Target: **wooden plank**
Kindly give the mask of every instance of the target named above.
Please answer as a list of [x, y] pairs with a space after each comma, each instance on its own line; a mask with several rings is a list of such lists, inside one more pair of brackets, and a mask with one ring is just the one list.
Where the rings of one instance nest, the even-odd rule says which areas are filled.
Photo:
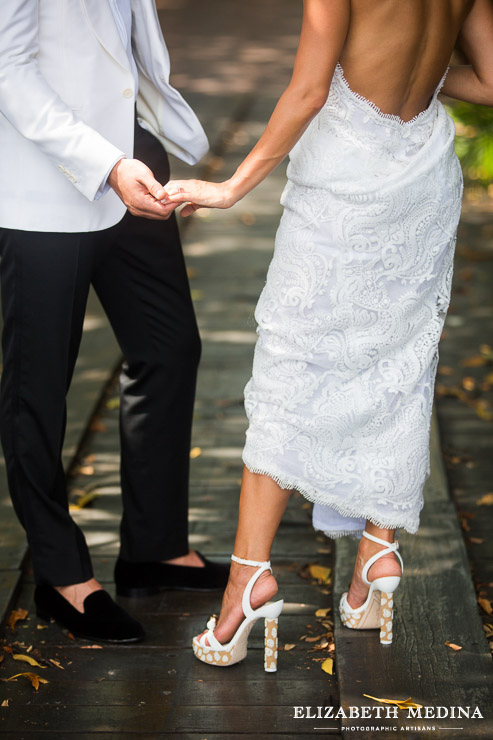
[[[493, 702], [493, 672], [488, 648], [479, 616], [464, 545], [453, 504], [432, 493], [422, 513], [421, 527], [417, 535], [399, 535], [406, 568], [402, 584], [396, 595], [395, 638], [391, 647], [380, 647], [377, 631], [349, 631], [336, 618], [335, 633], [338, 678], [342, 706], [375, 706], [374, 702], [362, 698], [364, 693], [383, 698], [405, 699], [410, 696], [419, 703], [430, 706], [479, 706], [482, 714], [488, 716]], [[351, 576], [357, 544], [346, 539], [336, 542], [336, 579], [334, 593], [336, 605]], [[474, 737], [492, 737], [493, 731], [490, 719], [474, 721]], [[462, 645], [462, 651], [454, 652], [444, 644], [446, 640]], [[344, 736], [355, 737], [357, 733], [347, 730], [351, 723], [343, 720]], [[390, 731], [379, 737], [395, 736]], [[465, 726], [464, 734], [469, 732], [471, 727]], [[452, 726], [448, 720], [444, 726]], [[434, 427], [435, 443], [437, 431]]]
[[[292, 733], [299, 737], [313, 735], [315, 727], [322, 720], [304, 719], [294, 719], [294, 707], [271, 706], [251, 707], [237, 706], [222, 706], [220, 715], [221, 729], [225, 734], [232, 734], [240, 728], [246, 733], [253, 733], [260, 728], [269, 736], [279, 735], [285, 737], [287, 733]], [[218, 718], [218, 711], [216, 707], [205, 706], [201, 707], [180, 707], [171, 710], [167, 722], [167, 731], [171, 734], [200, 732], [204, 734], [212, 732], [217, 728]], [[323, 721], [324, 728], [333, 727], [334, 730], [324, 729], [324, 735], [340, 736], [340, 724], [334, 721], [329, 722]]]
[[9, 706], [19, 708], [28, 704], [36, 706], [58, 705], [62, 701], [65, 706], [132, 706], [143, 700], [147, 706], [169, 706], [174, 705], [197, 706], [221, 706], [225, 705], [258, 706], [267, 705], [298, 706], [330, 701], [330, 685], [320, 672], [321, 678], [308, 681], [303, 679], [289, 679], [263, 680], [261, 675], [245, 684], [241, 681], [206, 681], [173, 679], [150, 678], [146, 681], [104, 681], [99, 683], [84, 681], [65, 681], [63, 672], [55, 673], [51, 671], [49, 684], [42, 685], [38, 691], [25, 691], [19, 684], [12, 682], [2, 688], [2, 695], [9, 698]]
[[[261, 733], [247, 734], [240, 732], [222, 732], [207, 733], [207, 738], [201, 733], [180, 733], [180, 740], [227, 740], [231, 738], [241, 738], [241, 740], [269, 740], [273, 737], [271, 733], [267, 734]], [[109, 733], [96, 733], [97, 740], [131, 740], [137, 736], [143, 740], [167, 740], [170, 736], [169, 732], [164, 733], [132, 732], [115, 732]], [[2, 732], [2, 740], [46, 740], [53, 737], [62, 740], [68, 735], [51, 730], [45, 732], [39, 731], [32, 731], [28, 729], [20, 734], [16, 732]], [[77, 731], [70, 733], [70, 740], [86, 740], [93, 733], [81, 733]], [[298, 740], [298, 734], [282, 733], [283, 740]], [[318, 740], [320, 733], [303, 735], [304, 740]], [[334, 733], [330, 737], [341, 737]]]
[[[142, 623], [146, 632], [145, 647], [170, 648], [191, 648], [193, 637], [204, 630], [210, 612], [205, 615], [198, 609], [189, 613], [178, 615], [168, 615], [164, 613], [142, 614], [132, 612]], [[279, 638], [282, 645], [286, 643], [295, 644], [298, 649], [311, 649], [314, 645], [299, 639], [302, 636], [324, 636], [327, 631], [314, 616], [317, 605], [306, 605], [307, 608], [301, 608], [299, 604], [293, 602], [287, 604], [279, 624]], [[43, 655], [49, 655], [49, 651], [53, 646], [64, 645], [68, 647], [74, 642], [66, 637], [58, 625], [31, 619], [29, 622], [17, 625], [14, 639], [20, 640], [28, 646], [32, 645], [42, 649]], [[249, 646], [261, 648], [263, 644], [263, 622], [259, 621], [253, 629], [249, 641]], [[76, 640], [80, 647], [85, 644], [82, 640]], [[38, 630], [38, 625], [43, 626], [42, 630]], [[43, 645], [39, 644], [42, 638]]]
[[[312, 661], [312, 654], [300, 649], [280, 653], [277, 674], [263, 674], [263, 650], [251, 647], [245, 660], [225, 670], [211, 668], [197, 660], [190, 649], [153, 648], [142, 645], [111, 647], [100, 649], [89, 649], [80, 647], [72, 642], [72, 645], [61, 644], [57, 649], [51, 649], [45, 656], [59, 661], [66, 670], [62, 671], [54, 667], [42, 671], [50, 680], [77, 681], [105, 681], [144, 682], [150, 680], [184, 679], [210, 681], [248, 681], [262, 678], [267, 682], [273, 680], [319, 680], [322, 675], [332, 687], [336, 687], [335, 678], [323, 673], [320, 668], [320, 664]], [[7, 677], [18, 671], [18, 664], [4, 660], [0, 667], [0, 677]], [[29, 693], [33, 690], [27, 685], [26, 689]]]
[[114, 732], [116, 728], [121, 728], [135, 735], [146, 732], [159, 733], [164, 733], [167, 717], [170, 711], [169, 707], [162, 706], [157, 712], [155, 706], [148, 706], [144, 703], [125, 706], [99, 708], [91, 706], [87, 707], [82, 706], [76, 708], [61, 703], [57, 706], [24, 706], [20, 717], [17, 711], [2, 713], [1, 732], [16, 731], [18, 740], [22, 734], [33, 730], [41, 731], [50, 735], [57, 733], [68, 738], [73, 733], [87, 733], [94, 734], [104, 732]]

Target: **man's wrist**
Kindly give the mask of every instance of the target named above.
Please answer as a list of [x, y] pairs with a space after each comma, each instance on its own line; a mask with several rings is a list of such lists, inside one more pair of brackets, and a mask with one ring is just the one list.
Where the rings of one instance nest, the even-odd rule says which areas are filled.
[[118, 171], [120, 167], [122, 162], [126, 157], [122, 155], [114, 164], [111, 169], [107, 177], [107, 184], [114, 189], [117, 185], [118, 181]]
[[95, 200], [97, 200], [104, 196], [108, 191], [109, 189], [113, 187], [113, 182], [110, 182], [110, 177], [116, 166], [118, 165], [122, 158], [126, 158], [124, 154], [120, 154], [118, 159], [114, 160], [111, 165], [108, 169], [103, 179], [95, 196]]

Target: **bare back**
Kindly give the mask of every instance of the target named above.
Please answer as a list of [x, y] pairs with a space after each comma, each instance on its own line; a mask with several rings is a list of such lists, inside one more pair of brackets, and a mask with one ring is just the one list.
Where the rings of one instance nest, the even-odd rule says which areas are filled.
[[349, 30], [341, 56], [341, 63], [346, 78], [351, 88], [377, 105], [383, 112], [398, 115], [404, 120], [409, 120], [426, 108], [447, 67], [462, 25], [475, 0], [351, 0], [351, 12]]

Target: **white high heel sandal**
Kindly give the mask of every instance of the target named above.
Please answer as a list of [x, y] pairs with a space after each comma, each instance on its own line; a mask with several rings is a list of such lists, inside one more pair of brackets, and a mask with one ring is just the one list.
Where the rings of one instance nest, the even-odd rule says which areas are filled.
[[347, 592], [342, 595], [339, 607], [341, 620], [344, 625], [353, 629], [380, 629], [380, 643], [384, 645], [391, 644], [393, 635], [392, 631], [393, 623], [393, 595], [401, 580], [400, 576], [394, 576], [380, 577], [370, 582], [367, 577], [368, 571], [373, 564], [384, 555], [393, 552], [398, 556], [403, 573], [404, 567], [403, 561], [398, 551], [398, 542], [390, 543], [363, 530], [363, 536], [385, 547], [385, 549], [372, 556], [366, 563], [362, 572], [362, 580], [370, 587], [367, 599], [362, 606], [353, 609], [347, 602]]
[[253, 626], [258, 619], [264, 618], [265, 626], [264, 669], [268, 672], [277, 672], [278, 640], [278, 618], [283, 608], [283, 600], [272, 603], [267, 603], [255, 610], [251, 606], [250, 598], [253, 587], [262, 573], [272, 569], [269, 561], [259, 562], [243, 559], [232, 555], [231, 559], [235, 562], [240, 564], [259, 568], [250, 579], [245, 587], [242, 599], [242, 607], [245, 617], [232, 638], [226, 645], [222, 645], [215, 637], [213, 631], [216, 625], [216, 615], [212, 616], [207, 623], [207, 630], [198, 640], [196, 636], [193, 640], [193, 650], [196, 657], [204, 663], [223, 667], [237, 663], [246, 657], [248, 637]]

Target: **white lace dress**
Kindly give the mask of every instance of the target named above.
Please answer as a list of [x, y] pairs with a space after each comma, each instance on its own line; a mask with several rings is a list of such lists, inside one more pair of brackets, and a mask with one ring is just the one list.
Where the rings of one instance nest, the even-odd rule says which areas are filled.
[[314, 503], [314, 526], [332, 537], [361, 532], [367, 519], [379, 526], [417, 532], [424, 483], [429, 473], [429, 432], [440, 336], [449, 302], [456, 231], [461, 208], [462, 174], [454, 150], [454, 125], [435, 94], [428, 108], [409, 122], [381, 113], [374, 105], [351, 90], [338, 64], [327, 102], [290, 154], [287, 184], [281, 199], [284, 211], [276, 238], [274, 254], [255, 315], [259, 327], [252, 376], [245, 389], [245, 404], [249, 422], [243, 459], [249, 470], [270, 476], [284, 488], [298, 490]]

